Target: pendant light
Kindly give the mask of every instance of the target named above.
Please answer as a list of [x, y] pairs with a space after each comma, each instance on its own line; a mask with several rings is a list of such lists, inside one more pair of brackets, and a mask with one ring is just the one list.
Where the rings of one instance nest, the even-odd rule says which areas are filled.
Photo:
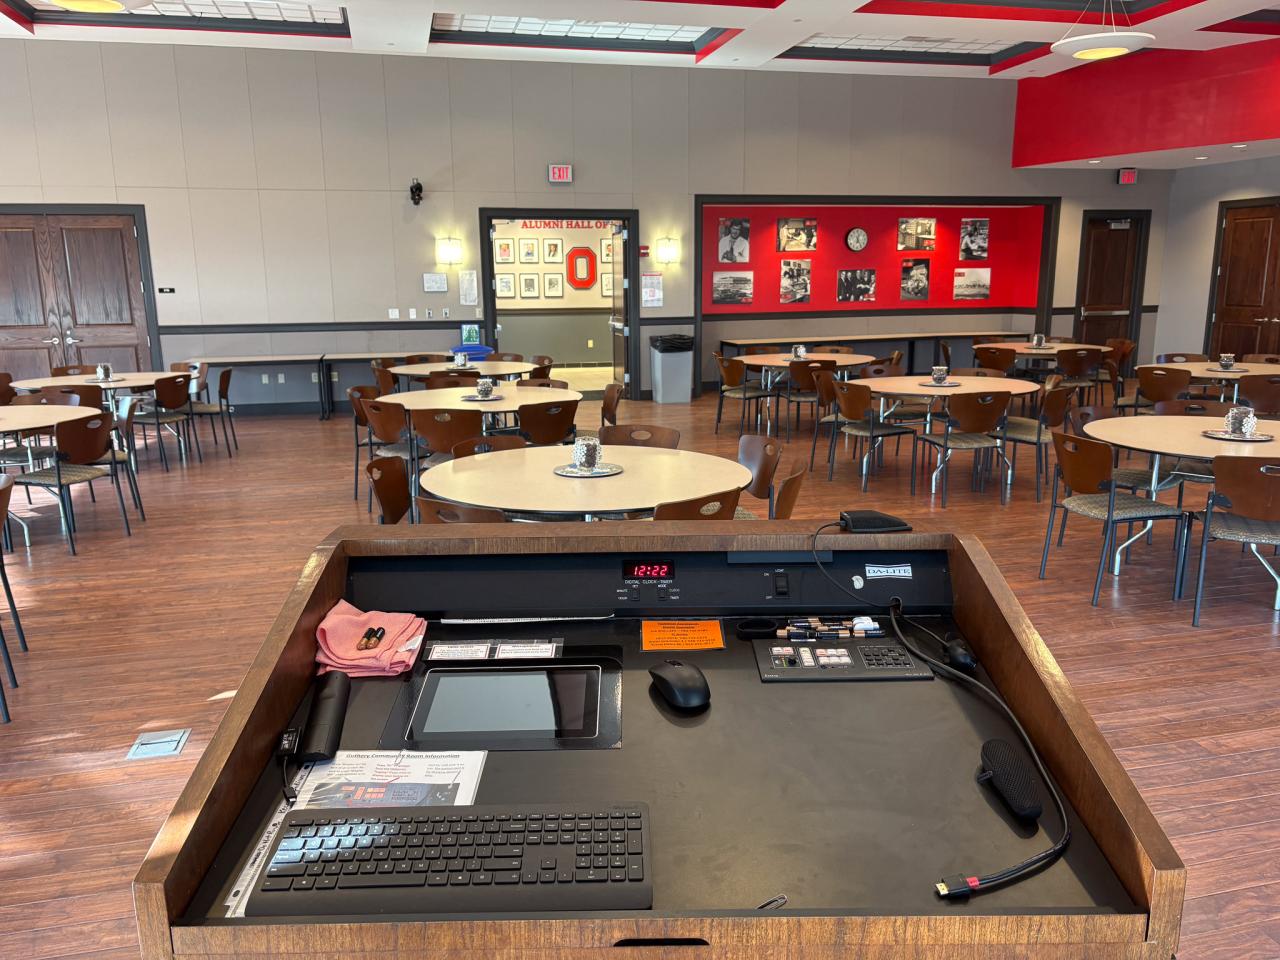
[[1080, 60], [1091, 61], [1119, 57], [1146, 47], [1155, 41], [1155, 35], [1131, 29], [1128, 15], [1123, 6], [1124, 0], [1120, 0], [1120, 12], [1125, 16], [1126, 28], [1119, 28], [1115, 0], [1102, 0], [1102, 30], [1091, 33], [1072, 35], [1073, 31], [1088, 12], [1092, 0], [1089, 0], [1077, 21], [1060, 40], [1051, 45], [1052, 52]]
[[125, 11], [125, 4], [119, 0], [50, 0], [54, 5], [61, 9], [69, 12], [87, 14], [107, 14]]

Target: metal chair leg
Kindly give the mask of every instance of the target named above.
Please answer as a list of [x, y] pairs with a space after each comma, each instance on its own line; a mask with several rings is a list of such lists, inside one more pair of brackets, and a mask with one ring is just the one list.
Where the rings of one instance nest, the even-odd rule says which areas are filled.
[[1109, 549], [1114, 537], [1114, 526], [1110, 517], [1105, 522], [1106, 534], [1103, 538], [1103, 544], [1098, 567], [1092, 599], [1092, 606], [1098, 606], [1101, 584], [1109, 553]]
[[28, 647], [24, 632], [2, 557], [0, 557], [0, 583], [3, 587], [9, 609], [17, 632], [20, 650], [24, 652], [28, 652]]

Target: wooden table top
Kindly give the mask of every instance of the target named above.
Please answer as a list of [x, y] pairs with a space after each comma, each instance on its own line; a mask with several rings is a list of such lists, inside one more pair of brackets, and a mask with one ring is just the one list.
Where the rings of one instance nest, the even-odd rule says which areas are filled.
[[[527, 362], [499, 361], [477, 361], [459, 372], [466, 373], [478, 373], [483, 376], [514, 376], [528, 373], [535, 369], [535, 365]], [[390, 372], [399, 376], [426, 376], [431, 373], [459, 370], [451, 362], [441, 363], [414, 364], [389, 367]]]
[[1013, 350], [1019, 355], [1051, 357], [1058, 353], [1076, 349], [1100, 349], [1104, 355], [1113, 352], [1111, 348], [1104, 345], [1077, 343], [1069, 343], [1047, 342], [1041, 347], [1035, 347], [1028, 341], [1003, 341], [977, 345]]
[[288, 364], [310, 362], [318, 362], [322, 355], [318, 353], [308, 354], [246, 355], [197, 357], [189, 359], [186, 363], [193, 364], [205, 363], [211, 366]]
[[105, 390], [122, 389], [148, 389], [153, 387], [158, 379], [182, 374], [172, 371], [142, 371], [140, 372], [116, 372], [110, 382], [101, 382], [94, 378], [81, 375], [35, 378], [13, 381], [12, 386], [17, 389], [28, 390], [36, 390], [48, 387], [75, 386], [86, 384], [100, 386]]
[[1157, 364], [1141, 364], [1137, 369], [1156, 367], [1184, 370], [1191, 372], [1194, 378], [1211, 379], [1223, 381], [1231, 381], [1253, 374], [1280, 374], [1280, 365], [1256, 363], [1246, 364], [1237, 362], [1230, 370], [1223, 370], [1216, 361], [1189, 361]]
[[33, 404], [31, 405], [8, 405], [0, 407], [0, 433], [45, 429], [53, 427], [60, 423], [104, 415], [102, 411], [91, 408], [59, 404]]
[[661, 503], [692, 498], [744, 487], [751, 481], [751, 471], [734, 460], [685, 450], [616, 445], [602, 446], [602, 461], [623, 466], [623, 473], [609, 477], [585, 479], [559, 477], [552, 469], [572, 462], [571, 446], [558, 445], [499, 451], [452, 460], [422, 472], [419, 482], [429, 496], [463, 504], [520, 512], [574, 515], [649, 511]]
[[1036, 392], [1041, 387], [1035, 382], [1013, 378], [963, 376], [951, 377], [950, 381], [960, 385], [952, 387], [940, 387], [932, 385], [926, 373], [911, 376], [876, 378], [861, 378], [855, 382], [868, 384], [874, 394], [904, 396], [946, 397], [961, 394], [1007, 392], [1016, 396]]
[[519, 387], [514, 384], [500, 383], [495, 385], [494, 395], [497, 399], [486, 401], [465, 400], [464, 397], [476, 395], [472, 387], [415, 390], [382, 395], [378, 400], [398, 404], [409, 410], [436, 409], [459, 410], [476, 410], [487, 413], [509, 413], [517, 411], [521, 405], [554, 402], [580, 401], [583, 394], [572, 390], [538, 387]]
[[1085, 425], [1086, 435], [1120, 447], [1155, 454], [1210, 460], [1217, 456], [1250, 456], [1280, 458], [1280, 420], [1258, 420], [1256, 432], [1277, 438], [1271, 441], [1251, 442], [1219, 440], [1203, 436], [1202, 431], [1224, 429], [1222, 418], [1205, 416], [1166, 416], [1145, 415], [1098, 419]]
[[[725, 338], [720, 341], [728, 345], [737, 346], [768, 345], [789, 343], [824, 344], [918, 340], [923, 339], [960, 339], [981, 336], [1017, 336], [1016, 332], [1005, 330], [980, 330], [976, 331], [926, 331], [858, 334], [854, 335], [811, 336], [800, 338], [773, 337], [759, 338]], [[720, 318], [708, 315], [708, 323]]]
[[806, 361], [834, 361], [838, 367], [859, 366], [870, 363], [877, 358], [871, 355], [851, 354], [821, 353], [810, 352], [804, 358], [795, 358], [788, 352], [786, 353], [747, 355], [739, 357], [748, 368], [788, 368], [790, 363], [798, 359]]

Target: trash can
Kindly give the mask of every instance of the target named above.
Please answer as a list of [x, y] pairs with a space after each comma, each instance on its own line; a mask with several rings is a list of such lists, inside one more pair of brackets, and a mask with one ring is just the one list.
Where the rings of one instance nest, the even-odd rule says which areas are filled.
[[469, 362], [485, 361], [494, 351], [493, 347], [482, 344], [460, 344], [452, 347], [450, 353], [466, 353]]
[[651, 363], [651, 375], [654, 400], [659, 403], [690, 403], [692, 394], [693, 374], [693, 352], [694, 340], [692, 336], [676, 334], [650, 337]]

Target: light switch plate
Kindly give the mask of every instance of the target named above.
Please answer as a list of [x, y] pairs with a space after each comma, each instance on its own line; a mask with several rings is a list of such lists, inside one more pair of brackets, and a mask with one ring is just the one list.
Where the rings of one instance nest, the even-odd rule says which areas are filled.
[[410, 320], [417, 320], [417, 308], [409, 308], [408, 312]]
[[448, 320], [450, 317], [450, 309], [447, 307], [442, 308], [442, 319]]
[[277, 383], [281, 384], [285, 383], [286, 379], [286, 374], [282, 372], [277, 374]]
[[388, 319], [392, 320], [396, 320], [400, 319], [400, 312], [398, 308], [388, 308]]

